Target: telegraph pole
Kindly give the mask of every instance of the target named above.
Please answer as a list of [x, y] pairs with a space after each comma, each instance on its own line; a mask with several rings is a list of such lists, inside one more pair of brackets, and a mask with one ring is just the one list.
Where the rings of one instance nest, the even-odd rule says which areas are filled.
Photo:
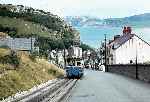
[[138, 79], [138, 55], [137, 48], [137, 44], [136, 47], [136, 58], [135, 62], [136, 66], [136, 79]]
[[63, 41], [64, 46], [63, 50], [64, 56], [64, 69], [66, 66], [66, 57], [65, 59], [66, 55], [65, 47], [64, 38], [62, 34], [61, 33], [61, 38]]
[[[65, 47], [64, 47], [64, 68], [66, 67], [66, 58], [65, 57], [66, 56]], [[65, 45], [64, 45], [65, 46]]]
[[107, 38], [106, 40], [106, 34], [104, 34], [105, 38], [104, 41], [105, 39], [105, 66], [106, 72], [108, 72], [107, 63], [107, 51], [106, 42]]

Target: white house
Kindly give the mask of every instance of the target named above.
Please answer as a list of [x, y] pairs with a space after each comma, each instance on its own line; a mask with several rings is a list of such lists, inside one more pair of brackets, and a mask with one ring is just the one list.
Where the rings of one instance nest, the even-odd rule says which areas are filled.
[[107, 61], [106, 59], [107, 64], [129, 64], [136, 63], [137, 60], [137, 63], [141, 63], [150, 62], [150, 44], [145, 41], [141, 38], [135, 34], [132, 34], [131, 32], [131, 28], [129, 27], [125, 27], [123, 31], [123, 35], [118, 36], [120, 35], [114, 37], [114, 40], [111, 40], [107, 46]]

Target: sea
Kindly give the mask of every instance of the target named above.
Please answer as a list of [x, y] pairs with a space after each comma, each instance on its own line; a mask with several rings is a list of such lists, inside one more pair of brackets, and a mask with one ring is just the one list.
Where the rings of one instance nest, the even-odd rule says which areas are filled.
[[[89, 45], [94, 48], [96, 48], [96, 49], [100, 47], [102, 42], [104, 42], [105, 35], [104, 37], [105, 33], [106, 35], [107, 41], [111, 40], [112, 38], [113, 40], [113, 36], [116, 35], [122, 35], [122, 32], [123, 28], [121, 27], [102, 27], [100, 28], [96, 27], [98, 28], [94, 27], [76, 27], [76, 29], [80, 32], [80, 36], [81, 42], [82, 42]], [[150, 27], [146, 27], [140, 28], [135, 27], [133, 28], [132, 29], [132, 33], [133, 33], [137, 35], [147, 42], [150, 43]]]

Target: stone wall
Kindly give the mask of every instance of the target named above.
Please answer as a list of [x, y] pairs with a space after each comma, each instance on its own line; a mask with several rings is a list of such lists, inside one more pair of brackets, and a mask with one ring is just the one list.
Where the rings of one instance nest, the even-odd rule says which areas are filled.
[[136, 68], [136, 65], [109, 65], [107, 66], [108, 70], [108, 72], [115, 73], [127, 76], [134, 78], [136, 78], [140, 80], [147, 81], [145, 82], [150, 82], [150, 65], [148, 65], [138, 64]]

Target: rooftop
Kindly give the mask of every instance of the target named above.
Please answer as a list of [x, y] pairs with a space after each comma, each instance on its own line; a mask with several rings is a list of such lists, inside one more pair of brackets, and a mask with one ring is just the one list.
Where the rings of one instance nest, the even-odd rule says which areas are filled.
[[117, 49], [119, 47], [127, 41], [132, 38], [135, 34], [131, 34], [131, 30], [132, 32], [131, 27], [124, 27], [123, 31], [123, 35], [117, 36], [117, 39], [115, 35], [114, 37], [114, 41], [113, 39], [108, 45], [108, 47], [114, 46], [113, 47], [113, 49]]

